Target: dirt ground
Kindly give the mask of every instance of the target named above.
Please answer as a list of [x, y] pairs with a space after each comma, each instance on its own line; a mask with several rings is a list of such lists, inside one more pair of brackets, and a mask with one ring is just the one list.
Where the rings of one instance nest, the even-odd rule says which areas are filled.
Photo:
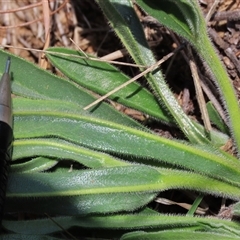
[[[35, 50], [43, 50], [51, 46], [61, 46], [76, 49], [80, 48], [85, 52], [101, 57], [114, 52], [122, 48], [122, 45], [112, 31], [94, 0], [48, 0], [30, 0], [0, 0], [0, 43], [2, 48], [50, 70], [51, 66], [43, 59], [43, 55]], [[240, 0], [198, 0], [206, 17], [214, 3], [220, 2], [213, 10], [208, 23], [209, 33], [218, 52], [232, 80], [239, 98], [240, 96]], [[177, 57], [169, 70], [169, 62], [165, 63], [162, 67], [170, 86], [179, 102], [182, 106], [187, 114], [194, 118], [200, 119], [199, 112], [194, 93], [189, 66], [181, 55]], [[157, 58], [161, 58], [176, 48], [176, 40], [173, 34], [168, 30], [153, 23], [140, 11], [138, 11], [142, 21], [146, 35]], [[221, 199], [208, 197], [202, 204], [198, 210], [204, 213], [210, 208], [213, 213], [218, 213], [221, 203]], [[150, 127], [160, 134], [164, 134], [168, 137], [173, 137], [177, 134], [153, 124]], [[189, 198], [194, 198], [193, 194], [184, 193], [184, 200], [175, 191], [175, 202], [186, 201], [187, 195]], [[131, 58], [127, 55], [121, 58], [112, 58], [115, 60], [131, 62]], [[131, 76], [135, 74], [135, 70], [127, 68], [121, 69]], [[169, 213], [174, 211], [180, 213], [183, 206], [178, 209], [170, 209], [167, 207], [163, 210]], [[138, 115], [133, 111], [125, 108], [121, 110], [132, 116]], [[199, 68], [205, 79], [207, 75], [199, 60]], [[163, 196], [172, 199], [172, 193], [167, 193]], [[142, 119], [142, 116], [136, 118]], [[157, 204], [152, 207], [156, 208]]]

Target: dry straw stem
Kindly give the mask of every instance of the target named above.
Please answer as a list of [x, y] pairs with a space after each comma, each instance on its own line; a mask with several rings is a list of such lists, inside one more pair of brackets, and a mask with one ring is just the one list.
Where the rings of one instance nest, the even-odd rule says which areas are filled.
[[[18, 0], [14, 1], [1, 1], [2, 10], [1, 12], [2, 14], [0, 30], [0, 40], [2, 46], [8, 45], [12, 45], [16, 47], [22, 46], [25, 47], [30, 48], [37, 47], [35, 48], [46, 50], [50, 45], [50, 34], [52, 30], [52, 26], [55, 24], [50, 21], [53, 19], [52, 15], [66, 14], [68, 10], [68, 0], [52, 1], [54, 0], [43, 0], [33, 3], [33, 1], [27, 0], [23, 1]], [[38, 59], [38, 63], [42, 68], [46, 69], [48, 62], [46, 61], [44, 53], [40, 54], [35, 54], [37, 53], [31, 51], [25, 52], [14, 48], [11, 52], [24, 58], [34, 60]], [[57, 35], [57, 31], [54, 31], [54, 37], [56, 33]], [[61, 20], [59, 24], [63, 24]]]
[[[49, 1], [47, 0], [42, 0], [43, 16], [44, 23], [45, 35], [45, 43], [43, 49], [44, 50], [48, 48], [50, 43], [50, 33], [51, 29], [50, 24], [50, 14]], [[39, 62], [41, 67], [45, 69], [47, 68], [47, 62], [45, 58], [45, 54], [43, 52], [40, 56], [39, 54]]]
[[[1, 10], [0, 13], [1, 14], [16, 13], [17, 12], [29, 10], [29, 9], [37, 7], [46, 5], [45, 1], [54, 2], [54, 0], [43, 0], [40, 2], [28, 5], [23, 7], [19, 7], [15, 9], [13, 9]], [[16, 28], [30, 25], [36, 22], [44, 20], [45, 15], [41, 17], [31, 21], [25, 22], [27, 23], [13, 25], [7, 26], [0, 26], [0, 29], [5, 29]], [[64, 2], [55, 10], [49, 13], [50, 16], [55, 14], [56, 13], [61, 9], [67, 4], [68, 0], [64, 0]], [[46, 12], [46, 9], [45, 10]]]
[[[36, 52], [52, 54], [52, 55], [67, 56], [71, 57], [78, 58], [95, 61], [104, 62], [113, 64], [122, 65], [141, 68], [147, 68], [146, 70], [136, 76], [125, 83], [114, 89], [108, 93], [92, 103], [84, 108], [84, 110], [86, 110], [91, 107], [102, 101], [111, 95], [125, 87], [131, 83], [135, 81], [146, 74], [154, 70], [160, 65], [171, 57], [182, 48], [180, 47], [176, 49], [176, 50], [171, 53], [170, 53], [153, 65], [149, 67], [128, 63], [123, 62], [106, 60], [99, 58], [94, 58], [90, 57], [85, 54], [83, 55], [85, 56], [79, 56], [50, 51], [34, 49], [30, 48], [15, 47], [10, 45], [5, 45], [2, 47], [15, 48], [22, 49], [32, 51], [36, 51]], [[79, 52], [84, 52], [79, 48], [78, 46]], [[71, 41], [75, 44], [71, 38], [70, 41]]]
[[206, 23], [208, 23], [216, 10], [219, 5], [221, 1], [222, 0], [215, 0], [208, 13], [207, 14], [206, 18], [205, 16]]
[[[169, 199], [157, 197], [154, 201], [161, 204], [168, 205], [177, 205], [183, 208], [188, 210], [191, 209], [192, 205], [187, 203], [176, 202]], [[205, 215], [209, 208], [208, 207], [204, 208], [198, 207], [196, 210], [195, 214]]]
[[79, 56], [72, 54], [67, 54], [58, 52], [43, 50], [31, 48], [23, 47], [17, 47], [10, 45], [0, 45], [0, 47], [7, 48], [11, 48], [25, 50], [48, 54], [59, 56], [66, 56], [76, 58], [85, 59], [89, 59], [89, 60], [102, 62], [114, 64], [119, 65], [134, 67], [139, 68], [147, 68], [146, 66], [129, 63], [117, 61], [113, 61], [107, 60], [100, 58], [96, 58], [87, 56]]
[[208, 133], [210, 133], [212, 129], [208, 113], [206, 108], [206, 104], [203, 93], [201, 85], [201, 81], [199, 77], [197, 68], [190, 46], [188, 45], [189, 63], [193, 79], [196, 93], [196, 95], [198, 103], [201, 113], [202, 118], [205, 128]]

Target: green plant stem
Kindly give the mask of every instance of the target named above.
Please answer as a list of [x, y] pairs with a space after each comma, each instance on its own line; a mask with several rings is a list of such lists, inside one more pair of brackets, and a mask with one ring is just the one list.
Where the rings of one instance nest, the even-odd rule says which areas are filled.
[[[97, 0], [98, 3], [118, 36], [134, 60], [138, 65], [143, 65], [147, 66], [156, 64], [156, 60], [146, 41], [142, 27], [133, 7], [132, 1], [128, 0]], [[192, 122], [190, 118], [186, 115], [177, 101], [166, 83], [160, 70], [158, 69], [151, 74], [148, 74], [145, 76], [149, 84], [153, 90], [158, 101], [160, 105], [164, 106], [174, 119], [187, 138], [193, 143], [209, 143], [209, 142], [205, 135], [197, 125]]]
[[219, 90], [221, 94], [223, 103], [225, 106], [228, 116], [229, 126], [232, 134], [234, 138], [235, 145], [238, 150], [238, 154], [240, 154], [240, 133], [239, 128], [240, 114], [240, 110], [237, 98], [232, 84], [227, 74], [225, 69], [219, 59], [212, 45], [206, 35], [202, 35], [202, 40], [200, 41], [205, 43], [201, 45], [200, 44], [198, 49], [201, 55], [208, 66], [211, 66], [210, 70], [219, 87]]

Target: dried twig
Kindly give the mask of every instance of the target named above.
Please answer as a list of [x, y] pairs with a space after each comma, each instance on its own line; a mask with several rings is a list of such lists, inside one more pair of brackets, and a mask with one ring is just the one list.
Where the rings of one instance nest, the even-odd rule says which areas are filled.
[[222, 0], [215, 0], [208, 13], [207, 12], [207, 16], [205, 18], [206, 23], [208, 23], [216, 10], [221, 1]]
[[[26, 23], [13, 25], [9, 26], [0, 26], [0, 29], [5, 29], [16, 28], [30, 25], [36, 22], [41, 21], [45, 18], [43, 17], [39, 17], [41, 18], [38, 18], [34, 20], [30, 21]], [[67, 4], [68, 0], [65, 0], [60, 7], [55, 10], [51, 12], [50, 11], [50, 15], [53, 15], [61, 9]], [[1, 14], [11, 13], [12, 10], [8, 10], [6, 10]], [[28, 9], [32, 7], [32, 5], [29, 5], [26, 7], [24, 7]], [[14, 12], [18, 11], [22, 11], [18, 9], [21, 9], [20, 8], [13, 10]], [[42, 3], [38, 3], [38, 5], [37, 6], [41, 4]]]
[[201, 114], [204, 125], [207, 132], [210, 133], [212, 129], [208, 113], [206, 108], [206, 104], [202, 90], [199, 77], [197, 68], [190, 46], [188, 45], [189, 63], [192, 74], [193, 77], [196, 94], [197, 99]]

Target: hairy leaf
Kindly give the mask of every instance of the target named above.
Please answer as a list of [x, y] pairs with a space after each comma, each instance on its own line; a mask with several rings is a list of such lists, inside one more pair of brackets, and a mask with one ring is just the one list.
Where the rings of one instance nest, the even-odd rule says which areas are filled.
[[[50, 48], [47, 55], [49, 59], [52, 63], [55, 66], [68, 77], [75, 82], [99, 94], [103, 95], [109, 92], [120, 85], [129, 80], [129, 77], [125, 75], [116, 68], [107, 63], [90, 60], [91, 59], [76, 58], [80, 56], [84, 57], [84, 55], [79, 52], [72, 50], [64, 48]], [[139, 84], [135, 82], [125, 87], [121, 90], [110, 96], [110, 100], [111, 99], [122, 104], [131, 108], [136, 109], [168, 123], [173, 123], [172, 119], [169, 117], [163, 109], [161, 109], [154, 96], [148, 91]], [[63, 56], [55, 53], [62, 53], [67, 54]]]
[[237, 98], [233, 87], [225, 69], [215, 51], [208, 36], [205, 21], [200, 9], [196, 0], [192, 1], [193, 0], [163, 0], [159, 1], [149, 0], [136, 0], [140, 7], [150, 15], [155, 18], [164, 25], [182, 36], [192, 44], [202, 58], [208, 69], [212, 75], [218, 87], [224, 104], [229, 116], [230, 129], [231, 129], [238, 151], [240, 148], [240, 139], [239, 128], [240, 110]]
[[[147, 66], [157, 63], [149, 47], [145, 38], [143, 30], [139, 20], [133, 8], [132, 1], [128, 0], [96, 0], [101, 8], [118, 36], [119, 37], [131, 56], [137, 64]], [[164, 79], [160, 70], [155, 70], [155, 71], [145, 76], [149, 84], [153, 90], [158, 101], [160, 105], [161, 104], [167, 109], [177, 123], [188, 139], [194, 143], [204, 143], [208, 142], [204, 132], [195, 124], [191, 120], [184, 112], [167, 85]]]
[[125, 156], [130, 156], [141, 159], [155, 159], [161, 163], [164, 162], [177, 166], [181, 166], [187, 169], [219, 179], [229, 182], [235, 185], [240, 185], [240, 164], [238, 160], [210, 146], [205, 145], [193, 146], [161, 137], [151, 133], [139, 130], [108, 121], [89, 116], [84, 116], [77, 113], [58, 111], [60, 109], [55, 109], [54, 105], [52, 101], [38, 100], [32, 103], [33, 100], [26, 100], [19, 106], [15, 105], [14, 126], [14, 131], [15, 139], [30, 138], [49, 137], [60, 138], [79, 145], [92, 149]]

